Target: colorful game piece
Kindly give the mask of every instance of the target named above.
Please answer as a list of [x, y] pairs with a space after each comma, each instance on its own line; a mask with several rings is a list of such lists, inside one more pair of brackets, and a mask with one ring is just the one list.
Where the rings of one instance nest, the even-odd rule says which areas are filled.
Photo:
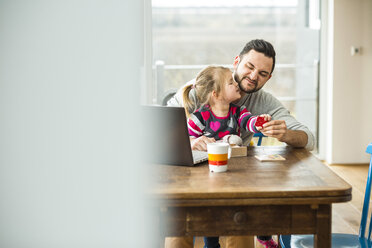
[[255, 124], [256, 127], [263, 127], [263, 124], [267, 122], [264, 117], [258, 116]]

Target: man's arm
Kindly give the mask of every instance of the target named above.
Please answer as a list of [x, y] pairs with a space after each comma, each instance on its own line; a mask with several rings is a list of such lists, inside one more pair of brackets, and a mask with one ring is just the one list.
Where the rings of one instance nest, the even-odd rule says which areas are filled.
[[[168, 106], [179, 107], [183, 107], [183, 99], [182, 94], [183, 90], [186, 86], [194, 83], [195, 81], [195, 79], [193, 79], [191, 80], [181, 87], [180, 87], [172, 98], [168, 100], [167, 105]], [[196, 98], [194, 90], [191, 90], [189, 96], [194, 102], [197, 102], [197, 98]], [[194, 112], [196, 110], [189, 110], [190, 113]]]
[[282, 139], [278, 139], [279, 141], [284, 142], [290, 145], [295, 147], [299, 147], [304, 148], [308, 143], [308, 136], [306, 133], [306, 132], [299, 130], [287, 130], [286, 134], [284, 135]]
[[287, 143], [289, 145], [296, 147], [303, 147], [311, 151], [314, 147], [315, 142], [315, 138], [311, 131], [304, 125], [297, 121], [281, 103], [281, 102], [269, 93], [265, 92], [264, 89], [243, 98], [239, 104], [244, 104], [254, 115], [265, 114], [270, 114], [272, 117], [272, 121], [265, 124], [267, 127], [263, 133], [267, 136], [273, 137], [278, 139], [279, 141]]

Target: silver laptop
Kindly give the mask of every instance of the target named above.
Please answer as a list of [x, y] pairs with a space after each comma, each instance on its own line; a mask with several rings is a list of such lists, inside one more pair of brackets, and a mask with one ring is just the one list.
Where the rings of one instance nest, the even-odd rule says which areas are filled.
[[192, 151], [187, 128], [187, 121], [184, 108], [180, 107], [150, 106], [142, 106], [141, 113], [143, 136], [146, 152], [146, 162], [175, 165], [193, 166], [207, 160], [208, 160], [207, 152], [199, 151]]

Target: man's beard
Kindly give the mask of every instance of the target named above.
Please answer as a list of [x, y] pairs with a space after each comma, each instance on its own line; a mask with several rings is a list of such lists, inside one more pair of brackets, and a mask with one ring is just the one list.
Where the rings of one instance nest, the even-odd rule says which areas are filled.
[[238, 76], [236, 71], [234, 71], [233, 76], [235, 82], [237, 82], [240, 89], [242, 91], [248, 94], [251, 93], [253, 93], [261, 89], [263, 87], [258, 88], [258, 84], [257, 81], [255, 81], [248, 79], [251, 81], [255, 82], [255, 87], [253, 89], [249, 90], [244, 89], [242, 85], [242, 81], [246, 78], [244, 77], [240, 79]]

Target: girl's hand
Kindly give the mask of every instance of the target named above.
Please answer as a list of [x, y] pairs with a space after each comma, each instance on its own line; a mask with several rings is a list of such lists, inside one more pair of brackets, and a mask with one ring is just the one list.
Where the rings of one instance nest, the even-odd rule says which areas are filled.
[[207, 144], [215, 142], [215, 139], [213, 138], [209, 138], [205, 136], [201, 136], [197, 138], [190, 137], [191, 146], [192, 150], [208, 151], [207, 150]]
[[260, 117], [264, 117], [265, 121], [267, 122], [271, 121], [271, 116], [268, 114], [263, 114], [261, 115], [260, 116]]
[[257, 119], [255, 125], [257, 130], [260, 131], [264, 128], [263, 125], [264, 124], [267, 122], [271, 121], [271, 116], [267, 114], [261, 114]]

